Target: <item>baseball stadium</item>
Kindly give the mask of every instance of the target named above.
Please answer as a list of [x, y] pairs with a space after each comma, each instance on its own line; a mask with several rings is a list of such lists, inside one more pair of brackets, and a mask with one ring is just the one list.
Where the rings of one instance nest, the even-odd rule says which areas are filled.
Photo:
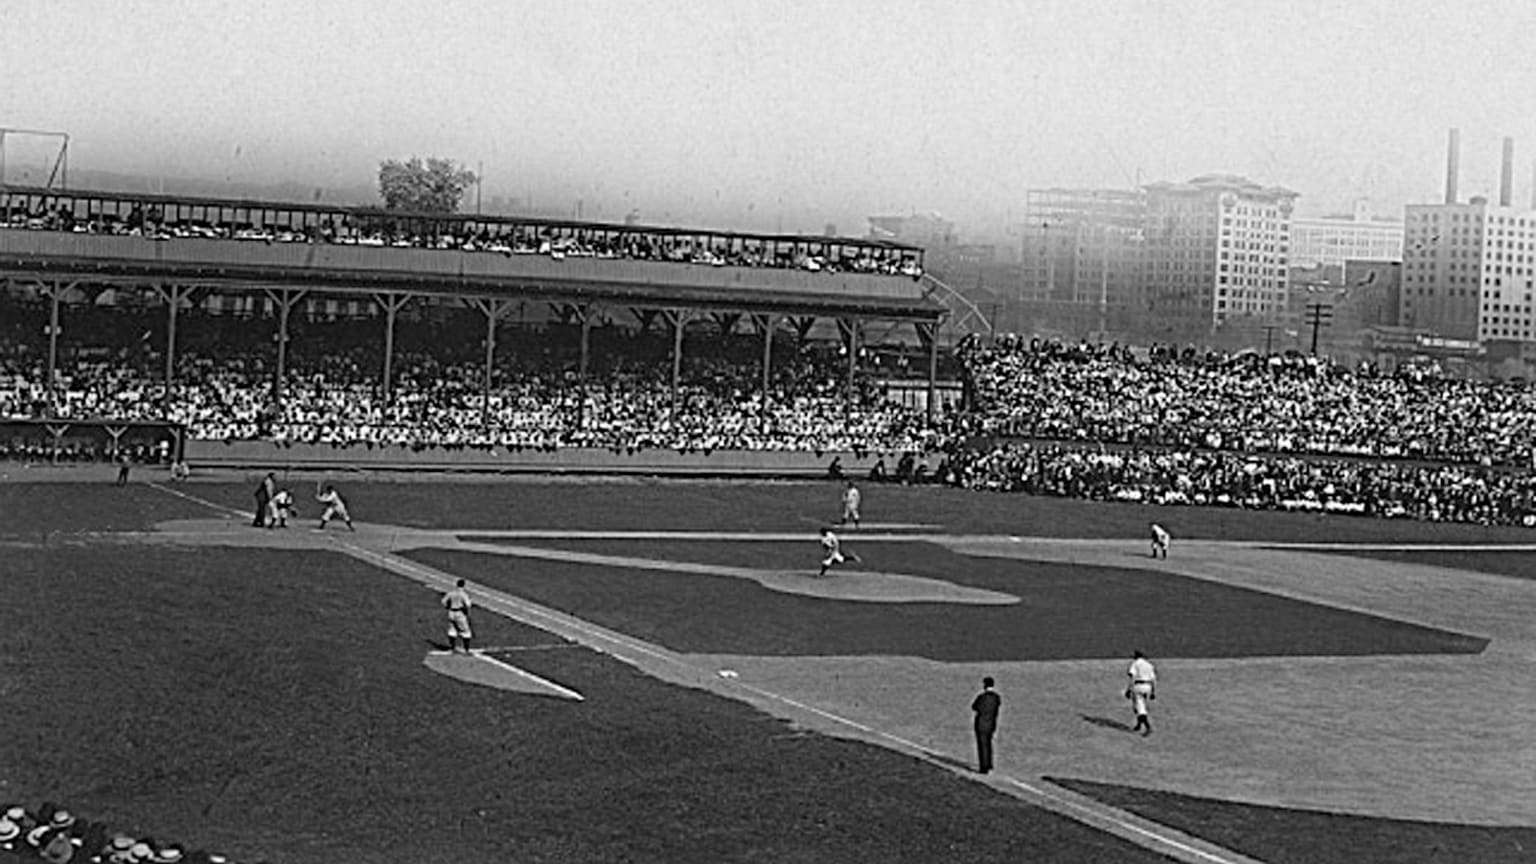
[[[324, 205], [0, 186], [0, 459], [0, 656], [6, 720], [0, 740], [0, 859], [271, 862], [432, 861], [1509, 862], [1536, 860], [1536, 757], [1526, 676], [1536, 651], [1532, 390], [1423, 377], [1359, 377], [1307, 356], [1236, 357], [1156, 346], [1065, 344], [988, 332], [910, 246], [875, 240], [401, 212]], [[973, 703], [984, 677], [996, 680], [995, 770], [978, 772]], [[450, 642], [443, 600], [463, 580], [467, 651]], [[1156, 665], [1156, 691], [1134, 700], [1127, 670], [1136, 651]], [[822, 529], [835, 532], [842, 561], [820, 576]], [[1152, 555], [1150, 525], [1170, 535], [1166, 556]]]

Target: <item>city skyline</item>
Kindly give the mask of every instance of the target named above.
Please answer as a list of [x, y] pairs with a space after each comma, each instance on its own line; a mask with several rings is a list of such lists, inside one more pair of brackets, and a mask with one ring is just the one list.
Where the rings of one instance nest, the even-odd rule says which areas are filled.
[[[1516, 138], [1516, 200], [1529, 201], [1536, 120], [1521, 104], [1524, 83], [1536, 78], [1521, 44], [1536, 24], [1536, 10], [1517, 3], [1286, 3], [1235, 7], [1213, 3], [973, 5], [959, 15], [930, 4], [844, 4], [826, 13], [807, 5], [578, 4], [557, 10], [529, 4], [189, 3], [23, 2], [0, 7], [0, 73], [13, 84], [0, 93], [0, 125], [69, 131], [72, 166], [158, 176], [369, 189], [379, 160], [416, 154], [444, 156], [484, 171], [484, 194], [595, 219], [717, 225], [722, 228], [863, 233], [867, 215], [938, 211], [976, 236], [1021, 219], [1027, 189], [1056, 186], [1122, 188], [1224, 172], [1297, 190], [1299, 214], [1339, 213], [1364, 196], [1384, 215], [1440, 197], [1445, 129], [1462, 129], [1462, 196], [1494, 195], [1502, 137]], [[12, 168], [38, 159], [13, 140]]]

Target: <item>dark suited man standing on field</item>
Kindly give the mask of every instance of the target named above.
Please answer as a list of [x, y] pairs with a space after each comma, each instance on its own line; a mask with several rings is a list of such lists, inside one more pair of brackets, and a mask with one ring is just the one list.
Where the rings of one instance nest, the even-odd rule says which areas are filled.
[[971, 707], [975, 715], [974, 726], [976, 739], [979, 773], [989, 773], [993, 767], [993, 739], [997, 726], [997, 720], [1001, 705], [1001, 698], [994, 690], [995, 681], [991, 676], [983, 678], [983, 691], [973, 699]]

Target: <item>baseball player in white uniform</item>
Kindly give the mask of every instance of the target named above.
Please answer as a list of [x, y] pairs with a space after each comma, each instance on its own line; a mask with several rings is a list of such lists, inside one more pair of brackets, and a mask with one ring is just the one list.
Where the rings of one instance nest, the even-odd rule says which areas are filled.
[[1140, 731], [1144, 737], [1151, 734], [1152, 730], [1148, 714], [1148, 702], [1155, 700], [1156, 671], [1153, 665], [1140, 650], [1136, 650], [1127, 673], [1130, 681], [1125, 693], [1126, 698], [1131, 700], [1135, 718], [1135, 726], [1132, 731]]
[[321, 492], [316, 495], [316, 500], [325, 505], [325, 509], [320, 518], [319, 524], [316, 530], [324, 530], [331, 519], [340, 518], [352, 532], [356, 530], [349, 515], [345, 501], [332, 485], [326, 485]]
[[1151, 535], [1151, 544], [1152, 554], [1155, 559], [1160, 557], [1166, 560], [1171, 537], [1167, 530], [1157, 522], [1149, 523]]
[[470, 650], [469, 646], [473, 636], [468, 614], [473, 606], [465, 588], [465, 579], [458, 579], [454, 589], [445, 594], [442, 599], [442, 603], [448, 614], [448, 635], [452, 652], [468, 654]]
[[860, 521], [861, 492], [850, 479], [842, 496], [843, 507], [841, 524], [852, 524], [856, 529]]
[[280, 489], [268, 502], [267, 528], [286, 528], [288, 516], [294, 513], [293, 495], [286, 489]]
[[833, 564], [841, 564], [845, 562], [845, 558], [841, 551], [839, 540], [830, 528], [823, 527], [821, 531], [821, 544], [823, 552], [823, 558], [818, 576], [822, 578]]

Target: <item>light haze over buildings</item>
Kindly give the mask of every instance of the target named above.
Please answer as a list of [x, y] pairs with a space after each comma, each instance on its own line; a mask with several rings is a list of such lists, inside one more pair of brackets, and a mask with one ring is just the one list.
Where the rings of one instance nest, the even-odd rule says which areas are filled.
[[1400, 216], [1393, 218], [1376, 216], [1368, 199], [1360, 199], [1350, 214], [1294, 218], [1292, 222], [1291, 253], [1290, 260], [1293, 267], [1334, 267], [1342, 269], [1347, 261], [1401, 261], [1403, 251], [1403, 226]]
[[[1438, 198], [1440, 140], [1446, 127], [1459, 126], [1468, 141], [1536, 140], [1536, 114], [1528, 105], [1536, 6], [1520, 0], [1456, 3], [1392, 0], [1229, 3], [1208, 2], [875, 3], [477, 2], [223, 2], [180, 0], [15, 0], [0, 5], [0, 125], [69, 131], [72, 167], [239, 184], [282, 182], [320, 191], [369, 190], [380, 158], [441, 155], [484, 170], [484, 197], [523, 210], [587, 218], [819, 233], [826, 223], [860, 227], [868, 215], [937, 211], [970, 240], [1015, 224], [1031, 187], [1134, 188], [1148, 182], [1227, 172], [1296, 190], [1307, 213], [1334, 213], [1367, 196], [1382, 214]], [[1493, 196], [1498, 150], [1468, 146], [1463, 193]]]

